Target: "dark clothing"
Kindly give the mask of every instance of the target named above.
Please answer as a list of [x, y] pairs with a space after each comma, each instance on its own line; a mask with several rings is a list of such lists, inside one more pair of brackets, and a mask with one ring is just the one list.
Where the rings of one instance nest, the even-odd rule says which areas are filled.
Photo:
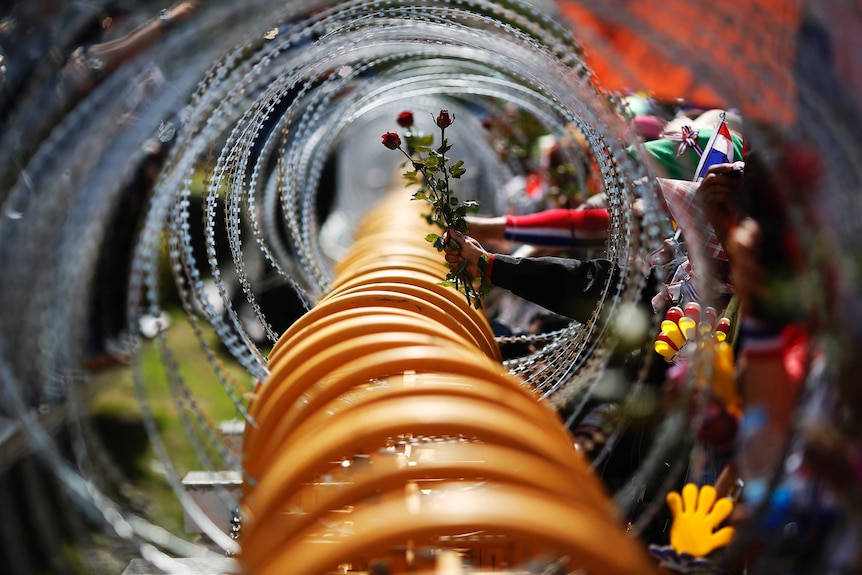
[[620, 268], [608, 260], [598, 259], [583, 261], [575, 259], [553, 257], [521, 258], [495, 253], [490, 279], [494, 285], [508, 290], [516, 295], [543, 307], [555, 313], [569, 317], [581, 323], [587, 323], [592, 316], [610, 278], [613, 287], [620, 280]]

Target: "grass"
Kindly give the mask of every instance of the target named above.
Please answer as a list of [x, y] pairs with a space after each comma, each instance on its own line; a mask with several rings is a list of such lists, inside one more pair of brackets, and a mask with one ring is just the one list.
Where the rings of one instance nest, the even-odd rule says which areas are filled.
[[[132, 369], [128, 367], [115, 367], [100, 372], [93, 378], [94, 388], [98, 390], [90, 406], [92, 420], [114, 462], [126, 475], [139, 501], [145, 501], [144, 509], [135, 509], [151, 522], [185, 539], [196, 539], [183, 531], [183, 511], [167, 481], [165, 469], [144, 432], [142, 407], [134, 384]], [[204, 354], [188, 320], [181, 311], [171, 312], [171, 324], [167, 331], [168, 346], [172, 352], [191, 398], [217, 434], [219, 421], [242, 417], [219, 381], [212, 367]], [[141, 351], [140, 366], [147, 402], [173, 466], [180, 479], [189, 471], [204, 469], [183, 424], [177, 404], [177, 394], [171, 388], [159, 346], [153, 341], [147, 341]], [[210, 349], [214, 350], [236, 391], [242, 395], [252, 390], [253, 382], [250, 375], [219, 347], [217, 336], [205, 325], [205, 340]], [[215, 469], [226, 468], [213, 450], [209, 449]]]

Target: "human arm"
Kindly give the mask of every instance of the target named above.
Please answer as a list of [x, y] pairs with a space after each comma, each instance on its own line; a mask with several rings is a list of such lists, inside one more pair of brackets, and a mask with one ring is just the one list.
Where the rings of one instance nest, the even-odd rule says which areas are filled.
[[188, 19], [196, 10], [198, 6], [198, 0], [177, 2], [159, 16], [148, 21], [129, 34], [120, 38], [91, 46], [87, 50], [87, 55], [91, 58], [98, 58], [103, 63], [105, 72], [109, 73], [117, 69], [125, 62], [133, 58], [153, 45], [163, 36], [166, 28]]
[[554, 312], [584, 323], [589, 321], [608, 282], [617, 282], [620, 276], [619, 268], [607, 260], [598, 259], [584, 261], [559, 257], [520, 258], [499, 254], [489, 254], [474, 238], [452, 231], [447, 236], [459, 246], [456, 250], [451, 247], [445, 248], [446, 260], [451, 267], [457, 267], [464, 258], [469, 262], [468, 268], [474, 276], [479, 275], [478, 261], [483, 254], [488, 254], [490, 264], [485, 272], [494, 285], [509, 290], [514, 294]]
[[726, 246], [731, 262], [730, 271], [731, 281], [738, 299], [743, 310], [750, 310], [755, 309], [757, 300], [763, 298], [766, 294], [764, 271], [759, 259], [759, 255], [761, 248], [761, 232], [758, 223], [753, 219], [745, 218], [730, 232]]
[[497, 217], [468, 217], [468, 228], [471, 235], [480, 241], [495, 240], [506, 240], [517, 243], [548, 247], [591, 247], [604, 245], [608, 234], [609, 215], [607, 209], [585, 209], [581, 210], [561, 209], [553, 209], [530, 214], [516, 216], [511, 215]]
[[552, 247], [587, 247], [604, 245], [608, 235], [609, 214], [607, 210], [599, 209], [572, 210], [568, 209], [555, 209], [521, 216], [506, 216], [505, 239], [518, 243]]
[[168, 26], [186, 19], [195, 11], [199, 2], [196, 0], [179, 2], [163, 12], [161, 16], [151, 19], [127, 35], [117, 39], [89, 46], [79, 46], [71, 55], [61, 71], [61, 79], [62, 93], [77, 94], [84, 94], [92, 90], [103, 77], [119, 68], [124, 63], [148, 49], [160, 39]]
[[576, 320], [581, 323], [587, 323], [592, 316], [608, 282], [614, 283], [619, 280], [621, 270], [607, 259], [582, 260], [554, 257], [521, 258], [500, 254], [495, 256], [490, 279], [494, 285], [508, 290], [522, 298], [537, 304], [553, 312]]
[[466, 219], [470, 236], [481, 242], [492, 240], [503, 240], [506, 227], [506, 216], [500, 216], [490, 217], [484, 216], [467, 216]]
[[701, 182], [696, 192], [697, 199], [704, 211], [704, 215], [715, 231], [717, 239], [725, 247], [730, 232], [739, 222], [743, 214], [742, 207], [742, 182], [744, 163], [740, 162], [717, 164], [710, 167], [707, 174]]
[[733, 469], [746, 482], [747, 500], [751, 503], [757, 503], [756, 496], [780, 464], [784, 439], [788, 436], [797, 404], [805, 356], [808, 352], [808, 342], [804, 331], [795, 323], [762, 316], [764, 299], [769, 274], [762, 264], [762, 231], [757, 221], [747, 218], [729, 232], [727, 248], [731, 263], [731, 275], [742, 312], [738, 358], [738, 373], [737, 382], [744, 408], [742, 430], [748, 430], [754, 439], [740, 442]]

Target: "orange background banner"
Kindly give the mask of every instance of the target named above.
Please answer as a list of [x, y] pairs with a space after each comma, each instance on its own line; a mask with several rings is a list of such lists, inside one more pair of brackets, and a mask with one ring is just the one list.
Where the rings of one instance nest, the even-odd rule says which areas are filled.
[[671, 101], [681, 98], [694, 105], [706, 108], [739, 108], [745, 118], [783, 125], [794, 122], [796, 93], [792, 70], [796, 55], [796, 38], [801, 16], [802, 0], [734, 0], [721, 2], [693, 0], [558, 0], [558, 8], [586, 52], [585, 56], [600, 85], [609, 91], [649, 93], [658, 100]]

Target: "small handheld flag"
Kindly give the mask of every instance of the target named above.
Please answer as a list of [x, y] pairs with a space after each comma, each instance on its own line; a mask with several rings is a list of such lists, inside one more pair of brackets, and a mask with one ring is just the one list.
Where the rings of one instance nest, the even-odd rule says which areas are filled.
[[734, 152], [731, 134], [725, 120], [725, 113], [722, 112], [718, 123], [706, 145], [695, 173], [694, 181], [698, 182], [703, 179], [712, 165], [724, 163], [732, 163], [734, 158]]

